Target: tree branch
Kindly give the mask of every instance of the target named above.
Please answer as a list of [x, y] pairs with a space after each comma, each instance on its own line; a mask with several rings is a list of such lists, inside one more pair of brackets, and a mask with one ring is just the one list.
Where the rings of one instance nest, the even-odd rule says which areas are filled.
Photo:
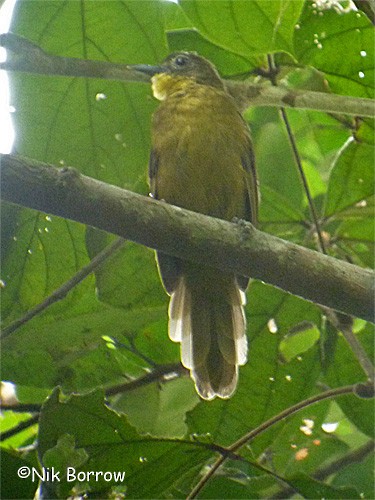
[[50, 165], [11, 155], [0, 155], [2, 173], [1, 192], [4, 200], [93, 226], [122, 237], [178, 257], [259, 279], [314, 302], [370, 321], [374, 320], [374, 274], [370, 271], [283, 240], [255, 229], [252, 225], [243, 221], [236, 224], [189, 211], [112, 186], [80, 174], [77, 170], [70, 168], [58, 169]]
[[[12, 33], [0, 34], [0, 46], [4, 47], [8, 52], [7, 60], [0, 64], [0, 69], [49, 75], [94, 78], [98, 78], [121, 81], [128, 81], [149, 82], [149, 76], [136, 71], [129, 66], [122, 64], [56, 56], [47, 53], [33, 42]], [[330, 113], [345, 114], [354, 116], [375, 117], [375, 102], [370, 99], [353, 97], [310, 91], [293, 90], [286, 88], [261, 85], [245, 82], [227, 80], [226, 85], [228, 90], [237, 101], [241, 109], [245, 109], [250, 106], [264, 106], [309, 109]]]
[[5, 33], [0, 35], [0, 46], [7, 49], [7, 61], [0, 63], [0, 69], [24, 72], [43, 75], [81, 77], [125, 81], [138, 81], [149, 82], [149, 76], [128, 68], [125, 64], [112, 63], [105, 61], [86, 60], [82, 59], [57, 56], [49, 54], [36, 44], [24, 38], [13, 33]]

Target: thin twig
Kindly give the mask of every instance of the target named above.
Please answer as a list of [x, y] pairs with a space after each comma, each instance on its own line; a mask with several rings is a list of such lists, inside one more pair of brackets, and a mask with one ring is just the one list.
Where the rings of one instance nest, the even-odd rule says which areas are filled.
[[295, 160], [300, 176], [308, 202], [310, 212], [318, 239], [320, 251], [325, 254], [327, 254], [319, 220], [316, 211], [315, 206], [309, 187], [308, 183], [302, 164], [301, 160], [295, 140], [285, 108], [280, 108], [280, 112], [287, 132], [292, 149]]
[[151, 358], [140, 351], [135, 344], [136, 334], [124, 334], [129, 344], [129, 345], [119, 341], [117, 338], [113, 337], [112, 339], [116, 348], [120, 348], [124, 349], [140, 358], [153, 368], [157, 367], [157, 363]]
[[54, 291], [44, 300], [31, 309], [23, 316], [13, 322], [5, 328], [3, 330], [0, 337], [2, 339], [6, 338], [20, 327], [25, 324], [50, 306], [58, 301], [63, 299], [70, 291], [90, 274], [99, 267], [116, 251], [123, 246], [125, 239], [119, 238], [106, 247], [91, 260], [89, 264], [80, 269], [75, 275]]
[[36, 413], [40, 412], [42, 405], [37, 403], [18, 403], [14, 404], [8, 404], [10, 405], [2, 404], [1, 406], [1, 410], [3, 411], [7, 411], [7, 410], [19, 413]]
[[[246, 434], [227, 448], [232, 452], [236, 452], [247, 443], [275, 424], [288, 417], [300, 410], [321, 401], [342, 395], [353, 394], [356, 388], [356, 385], [350, 385], [328, 390], [317, 395], [313, 396], [294, 405], [281, 412], [277, 415], [271, 418], [256, 428]], [[226, 458], [225, 456], [220, 456], [205, 475], [201, 479], [188, 496], [186, 500], [195, 499], [220, 466], [225, 462]]]
[[165, 376], [172, 374], [180, 375], [188, 371], [179, 363], [170, 363], [172, 364], [157, 365], [153, 370], [138, 378], [134, 380], [113, 386], [105, 390], [105, 395], [108, 397], [113, 396], [120, 393], [128, 392], [148, 384], [161, 380], [165, 380]]
[[39, 417], [39, 413], [35, 415], [34, 415], [28, 419], [22, 422], [21, 422], [16, 426], [0, 434], [0, 441], [4, 441], [23, 431], [28, 428], [38, 423]]
[[353, 331], [353, 319], [349, 316], [329, 309], [323, 308], [328, 319], [335, 328], [342, 332], [343, 336], [349, 345], [354, 355], [358, 361], [366, 375], [369, 381], [374, 382], [375, 376], [374, 365], [356, 336]]
[[[297, 168], [299, 173], [308, 202], [310, 212], [318, 239], [319, 243], [320, 251], [325, 254], [327, 254], [321, 230], [320, 225], [316, 211], [315, 206], [310, 190], [306, 176], [303, 168], [301, 159], [291, 126], [284, 107], [280, 107], [280, 111], [288, 136]], [[274, 63], [273, 55], [268, 55], [268, 62], [270, 70], [271, 80], [272, 85], [277, 86], [276, 73], [276, 69]]]

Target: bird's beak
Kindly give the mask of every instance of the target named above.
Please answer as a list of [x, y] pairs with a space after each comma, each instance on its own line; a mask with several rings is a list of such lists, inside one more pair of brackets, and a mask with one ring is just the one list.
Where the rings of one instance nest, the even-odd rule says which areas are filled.
[[166, 70], [161, 66], [144, 65], [140, 64], [141, 65], [128, 65], [128, 68], [132, 69], [139, 72], [152, 76], [156, 74], [161, 73]]

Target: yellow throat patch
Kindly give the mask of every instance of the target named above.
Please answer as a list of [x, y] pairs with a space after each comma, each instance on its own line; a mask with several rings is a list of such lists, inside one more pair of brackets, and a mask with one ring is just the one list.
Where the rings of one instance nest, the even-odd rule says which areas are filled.
[[184, 77], [172, 75], [165, 73], [160, 73], [153, 76], [151, 80], [152, 84], [152, 88], [153, 94], [155, 98], [161, 101], [165, 100], [167, 97], [177, 92], [183, 91], [195, 81], [194, 78]]

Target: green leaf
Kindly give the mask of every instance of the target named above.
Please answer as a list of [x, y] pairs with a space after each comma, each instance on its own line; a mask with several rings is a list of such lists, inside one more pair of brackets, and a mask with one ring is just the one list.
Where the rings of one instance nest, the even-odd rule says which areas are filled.
[[370, 21], [363, 13], [352, 10], [346, 12], [332, 7], [328, 9], [323, 5], [319, 6], [314, 3], [306, 2], [304, 10], [295, 33], [294, 46], [298, 61], [305, 65], [311, 65], [324, 73], [330, 85], [331, 90], [336, 93], [364, 97], [372, 97], [374, 88], [374, 42], [373, 27]]
[[316, 480], [303, 474], [300, 473], [288, 478], [288, 480], [304, 498], [313, 500], [317, 498], [340, 499], [358, 499], [362, 498], [354, 487], [350, 487], [340, 488], [336, 488]]
[[361, 122], [359, 127], [355, 134], [356, 139], [360, 142], [364, 142], [371, 145], [374, 145], [375, 139], [375, 124], [373, 119], [366, 118]]
[[161, 9], [163, 13], [164, 22], [164, 26], [166, 30], [182, 30], [191, 28], [191, 22], [182, 9], [178, 2], [170, 1], [163, 1], [159, 3]]
[[222, 498], [225, 491], [225, 498], [238, 499], [248, 499], [261, 498], [259, 491], [268, 486], [272, 486], [275, 481], [271, 475], [261, 471], [254, 466], [248, 463], [228, 461], [214, 476], [204, 488], [198, 498], [207, 498], [209, 499]]
[[[158, 275], [154, 252], [128, 241], [125, 246], [110, 257], [105, 263], [95, 270], [97, 297], [102, 301], [113, 306], [128, 309], [144, 308], [151, 309], [165, 305], [166, 297]], [[94, 257], [98, 252], [106, 247], [113, 238], [101, 231], [88, 229], [86, 240], [87, 247], [90, 257]]]
[[348, 218], [341, 223], [335, 232], [334, 237], [336, 243], [350, 258], [353, 263], [371, 268], [373, 265], [374, 242], [375, 240], [373, 218], [373, 214], [371, 214], [367, 217], [359, 218]]
[[280, 343], [280, 351], [283, 357], [287, 362], [299, 355], [305, 352], [313, 346], [318, 340], [320, 336], [319, 330], [315, 325], [307, 323], [303, 327], [303, 328], [298, 331], [288, 334]]
[[[82, 225], [27, 209], [17, 210], [17, 221], [13, 231], [9, 231], [7, 238], [2, 244], [4, 251], [2, 257], [2, 275], [5, 286], [2, 292], [2, 306], [3, 320], [11, 321], [41, 301], [49, 294], [68, 279], [81, 267], [87, 263], [84, 238], [84, 229]], [[65, 302], [59, 308], [61, 313], [79, 300], [90, 285], [90, 279], [80, 289], [74, 289]], [[61, 252], [64, 252], [64, 259], [61, 259]]]
[[[8, 449], [13, 450], [19, 447], [26, 446], [34, 441], [36, 437], [37, 427], [36, 421], [34, 425], [28, 427], [22, 431], [15, 434], [14, 435], [3, 440], [2, 445], [2, 449]], [[22, 423], [28, 421], [31, 417], [30, 413], [25, 412], [25, 413], [14, 412], [9, 410], [3, 410], [1, 418], [1, 428], [2, 434], [13, 429]], [[1, 436], [4, 438], [6, 436]]]
[[[285, 132], [282, 128], [279, 120], [276, 115], [276, 121], [263, 126], [257, 135], [257, 142], [256, 155], [259, 174], [260, 185], [269, 187], [288, 200], [288, 205], [297, 210], [301, 208], [303, 196], [302, 188], [292, 151]], [[274, 168], [276, 164], [279, 168]], [[272, 143], [269, 141], [272, 137]]]
[[[149, 116], [155, 105], [147, 96], [150, 92], [148, 85], [122, 84], [114, 81], [76, 78], [47, 77], [12, 73], [11, 83], [16, 100], [14, 118], [17, 131], [17, 152], [30, 157], [55, 163], [73, 165], [83, 173], [116, 185], [131, 186], [145, 192], [145, 173], [149, 148]], [[13, 31], [37, 43], [45, 50], [60, 56], [128, 63], [154, 63], [164, 58], [166, 50], [161, 16], [158, 3], [151, 0], [141, 1], [94, 1], [74, 2], [35, 0], [37, 1], [17, 3]], [[140, 56], [139, 47], [143, 50]]]
[[[153, 439], [147, 436], [142, 437], [128, 423], [124, 415], [119, 415], [104, 404], [103, 396], [100, 391], [83, 396], [76, 395], [62, 401], [59, 392], [55, 391], [42, 408], [38, 441], [38, 453], [41, 458], [51, 449], [55, 448], [61, 438], [67, 434], [74, 437], [75, 449], [83, 449], [87, 457], [85, 463], [76, 467], [76, 471], [99, 471], [125, 472], [125, 481], [128, 496], [132, 498], [151, 498], [160, 497], [165, 490], [173, 485], [185, 471], [207, 459], [211, 452], [193, 443], [180, 443]], [[106, 491], [111, 485], [115, 484], [116, 480], [106, 481], [100, 476], [97, 480], [92, 478], [87, 481], [92, 492]], [[67, 494], [74, 484], [61, 481], [59, 490]]]
[[288, 477], [299, 472], [306, 474], [314, 474], [315, 471], [333, 460], [346, 455], [350, 450], [349, 446], [335, 435], [328, 434], [324, 431], [322, 426], [327, 422], [327, 414], [332, 404], [329, 400], [318, 404], [307, 407], [285, 421], [282, 429], [279, 433], [275, 440], [266, 451], [262, 457], [268, 466], [272, 467], [283, 477]]
[[179, 3], [189, 18], [202, 35], [215, 44], [237, 54], [245, 56], [263, 54], [270, 52], [283, 51], [293, 54], [293, 46], [292, 42], [295, 24], [299, 17], [303, 2], [298, 0], [278, 0], [270, 2], [266, 0], [254, 0], [250, 2], [243, 0], [229, 1], [216, 0], [208, 2], [201, 0], [181, 0]]
[[293, 241], [299, 241], [304, 231], [303, 222], [304, 218], [304, 213], [291, 205], [289, 199], [278, 193], [279, 191], [265, 185], [262, 188], [262, 202], [260, 206], [260, 226], [264, 231], [278, 235], [280, 237]]
[[[158, 337], [150, 338], [150, 323], [162, 315], [166, 319], [166, 310], [146, 310], [142, 308], [131, 311], [125, 311], [97, 304], [89, 312], [78, 308], [69, 315], [55, 316], [54, 310], [56, 306], [52, 306], [44, 317], [38, 317], [18, 331], [6, 341], [7, 349], [2, 355], [2, 376], [6, 379], [22, 385], [34, 385], [40, 388], [51, 388], [58, 384], [62, 385], [65, 390], [78, 391], [118, 382], [125, 376], [139, 376], [144, 373], [145, 361], [124, 349], [118, 350], [108, 349], [102, 338], [103, 332], [111, 332], [113, 337], [126, 342], [125, 332], [137, 333], [137, 344], [145, 351], [144, 345], [154, 349], [150, 354], [158, 361], [170, 362], [175, 360], [178, 352], [177, 346], [168, 340], [165, 321], [163, 331], [157, 329]], [[32, 346], [27, 340], [33, 338]], [[24, 363], [18, 362], [21, 357]]]
[[53, 468], [62, 471], [70, 467], [78, 468], [84, 465], [88, 458], [86, 451], [83, 448], [79, 449], [75, 448], [75, 437], [69, 434], [65, 434], [59, 438], [56, 445], [45, 452], [42, 458], [43, 467]]
[[37, 482], [32, 480], [32, 476], [30, 474], [28, 477], [20, 478], [18, 472], [21, 467], [25, 467], [30, 468], [37, 465], [36, 461], [25, 460], [20, 454], [13, 451], [2, 448], [0, 453], [1, 473], [1, 496], [5, 499], [13, 499], [34, 498], [38, 486]]
[[186, 436], [187, 428], [185, 421], [185, 416], [186, 412], [193, 409], [199, 401], [197, 394], [191, 381], [186, 378], [173, 380], [161, 386], [158, 384], [150, 384], [141, 388], [137, 391], [133, 391], [125, 393], [115, 400], [112, 406], [117, 410], [123, 411], [127, 414], [129, 422], [142, 434], [148, 433], [156, 437], [169, 437], [173, 438]]
[[[334, 387], [357, 383], [366, 381], [366, 376], [363, 371], [354, 355], [343, 338], [339, 336], [334, 357], [326, 374], [325, 380], [329, 386]], [[369, 436], [373, 437], [374, 433], [373, 420], [374, 422], [374, 407], [372, 399], [364, 399], [350, 395], [338, 398], [337, 403], [350, 421], [354, 423], [360, 431]], [[357, 336], [358, 341], [362, 344], [368, 354], [369, 358], [373, 360], [373, 328], [369, 323]]]
[[349, 141], [339, 153], [334, 162], [330, 176], [325, 206], [325, 213], [326, 217], [333, 215], [365, 200], [374, 194], [374, 147]]
[[371, 453], [359, 462], [350, 464], [338, 471], [338, 472], [333, 479], [332, 484], [335, 488], [350, 486], [355, 487], [361, 495], [361, 498], [371, 498], [374, 491], [374, 455]]
[[179, 30], [171, 31], [167, 33], [168, 44], [171, 52], [182, 50], [194, 51], [207, 58], [213, 62], [223, 77], [244, 73], [249, 73], [254, 67], [261, 65], [261, 58], [248, 56], [246, 57], [228, 51], [204, 38], [199, 32], [193, 29], [188, 29], [184, 30]]

